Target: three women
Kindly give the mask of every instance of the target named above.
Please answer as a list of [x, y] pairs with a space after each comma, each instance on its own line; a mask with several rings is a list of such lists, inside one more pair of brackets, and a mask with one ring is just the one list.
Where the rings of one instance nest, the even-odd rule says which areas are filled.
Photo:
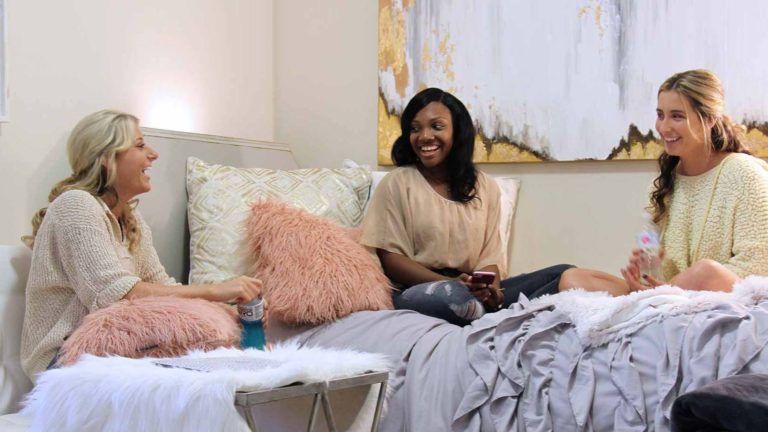
[[[401, 134], [392, 151], [393, 160], [397, 166], [382, 182], [371, 202], [361, 242], [376, 249], [386, 274], [404, 290], [394, 298], [396, 307], [417, 310], [461, 325], [518, 300], [521, 294], [531, 298], [575, 287], [621, 294], [668, 282], [690, 289], [729, 290], [734, 281], [749, 274], [768, 274], [768, 166], [747, 154], [740, 129], [723, 113], [723, 89], [717, 77], [709, 71], [695, 70], [672, 75], [659, 89], [656, 128], [665, 145], [651, 198], [652, 217], [662, 230], [664, 282], [639, 273], [640, 252], [635, 250], [622, 274], [624, 281], [604, 273], [561, 265], [506, 279], [499, 229], [499, 189], [492, 179], [476, 169], [473, 163], [475, 129], [466, 107], [449, 93], [433, 88], [420, 92], [409, 103], [401, 118]], [[165, 272], [151, 243], [151, 233], [134, 206], [134, 197], [150, 190], [151, 165], [158, 155], [144, 143], [136, 117], [112, 111], [97, 112], [80, 121], [67, 142], [72, 175], [55, 186], [49, 196], [50, 206], [37, 213], [33, 222], [34, 255], [28, 288], [22, 351], [24, 368], [31, 375], [46, 368], [54, 360], [58, 348], [84, 315], [122, 299], [154, 295], [177, 295], [223, 301], [248, 301], [261, 293], [260, 281], [245, 277], [216, 286], [179, 286]], [[478, 270], [495, 274], [493, 282], [480, 282], [471, 275]]]

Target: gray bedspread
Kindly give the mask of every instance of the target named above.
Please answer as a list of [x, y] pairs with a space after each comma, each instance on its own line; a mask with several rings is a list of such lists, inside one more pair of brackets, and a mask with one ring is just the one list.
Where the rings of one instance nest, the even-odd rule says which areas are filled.
[[463, 328], [409, 311], [358, 312], [335, 322], [298, 332], [297, 339], [302, 344], [385, 353], [398, 362], [390, 380], [391, 395], [381, 429], [385, 431], [622, 431], [670, 430], [670, 410], [676, 397], [723, 377], [747, 373], [768, 373], [768, 279], [755, 279], [732, 294], [692, 293], [669, 287], [616, 299], [576, 292], [563, 293], [487, 315]]

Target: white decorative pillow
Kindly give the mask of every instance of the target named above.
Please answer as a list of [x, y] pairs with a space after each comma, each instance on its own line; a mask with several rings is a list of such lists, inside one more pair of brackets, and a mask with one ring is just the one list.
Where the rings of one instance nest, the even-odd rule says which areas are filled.
[[318, 168], [287, 171], [258, 168], [242, 168], [206, 163], [191, 156], [187, 162], [188, 215], [190, 234], [190, 283], [216, 283], [246, 274], [252, 265], [247, 243], [246, 221], [249, 217], [250, 205], [260, 199], [273, 198], [327, 219], [343, 227], [355, 227], [362, 221], [365, 206], [368, 200], [371, 181], [370, 170], [363, 168], [335, 169]]
[[[507, 269], [510, 269], [509, 255], [511, 252], [511, 243], [512, 229], [520, 185], [520, 180], [512, 177], [492, 177], [497, 183], [501, 191], [501, 201], [500, 233], [502, 241], [502, 246]], [[381, 180], [387, 173], [387, 171], [371, 171], [372, 180], [370, 192], [369, 196], [373, 196], [375, 190]], [[345, 168], [362, 168], [369, 169], [366, 165], [359, 165], [355, 162], [349, 159], [344, 159], [342, 166]], [[367, 211], [367, 202], [365, 208]]]
[[346, 169], [358, 169], [360, 168], [369, 170], [372, 179], [369, 194], [369, 198], [364, 207], [364, 211], [367, 212], [368, 204], [370, 201], [370, 197], [373, 197], [374, 192], [376, 188], [388, 171], [372, 171], [368, 165], [358, 165], [355, 161], [348, 159], [344, 159], [342, 163], [342, 167]]
[[520, 179], [509, 177], [493, 177], [497, 183], [501, 191], [501, 203], [500, 210], [501, 214], [500, 219], [500, 232], [502, 240], [502, 244], [507, 271], [511, 264], [509, 258], [511, 250], [513, 223], [517, 202], [520, 185]]

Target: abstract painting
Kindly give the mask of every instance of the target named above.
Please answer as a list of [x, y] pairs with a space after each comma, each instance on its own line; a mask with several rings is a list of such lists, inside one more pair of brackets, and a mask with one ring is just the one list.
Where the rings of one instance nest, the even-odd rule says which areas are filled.
[[400, 133], [399, 116], [411, 96], [427, 87], [440, 87], [454, 94], [467, 105], [478, 129], [475, 157], [476, 162], [501, 162], [648, 159], [656, 158], [662, 150], [654, 126], [658, 85], [675, 72], [698, 68], [710, 69], [720, 77], [726, 90], [726, 112], [748, 128], [747, 142], [756, 154], [768, 157], [768, 49], [768, 0], [657, 0], [643, 1], [619, 0], [379, 0], [379, 95], [378, 160], [380, 165], [391, 165], [390, 154], [392, 144]]

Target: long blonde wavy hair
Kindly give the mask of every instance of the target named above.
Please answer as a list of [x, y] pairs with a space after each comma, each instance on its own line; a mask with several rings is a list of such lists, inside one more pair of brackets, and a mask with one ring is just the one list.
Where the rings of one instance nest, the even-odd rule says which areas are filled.
[[[67, 152], [72, 174], [54, 185], [48, 196], [48, 203], [52, 202], [61, 194], [70, 190], [84, 190], [95, 197], [108, 197], [117, 202], [117, 193], [113, 187], [116, 179], [116, 155], [131, 148], [135, 140], [135, 128], [139, 122], [138, 118], [129, 114], [112, 110], [102, 110], [91, 114], [80, 120], [71, 133], [67, 142]], [[133, 210], [136, 200], [131, 200], [122, 210], [120, 222], [129, 245], [129, 250], [133, 252], [139, 243], [140, 236]], [[34, 240], [46, 214], [47, 206], [36, 211], [32, 219], [32, 235], [22, 237], [22, 241], [32, 249]]]

